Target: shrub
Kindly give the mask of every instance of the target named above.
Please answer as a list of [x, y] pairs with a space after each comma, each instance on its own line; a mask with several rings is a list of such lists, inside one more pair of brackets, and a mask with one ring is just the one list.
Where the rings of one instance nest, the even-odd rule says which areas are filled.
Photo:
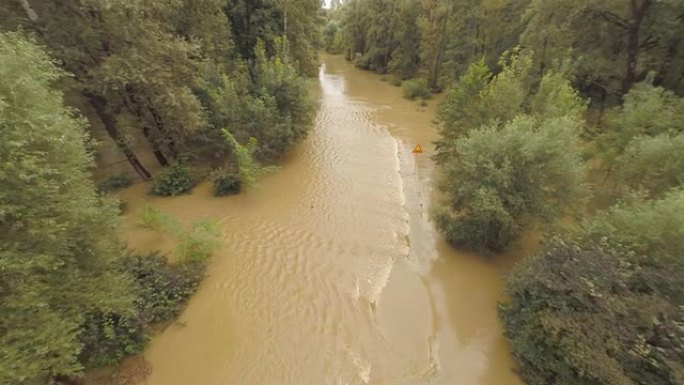
[[87, 367], [95, 367], [113, 364], [125, 357], [142, 351], [150, 336], [152, 326], [157, 323], [172, 320], [182, 311], [191, 295], [195, 292], [204, 274], [204, 264], [197, 262], [187, 262], [176, 264], [169, 264], [165, 257], [157, 253], [147, 255], [132, 255], [126, 258], [122, 270], [132, 279], [135, 297], [134, 307], [126, 313], [107, 313], [97, 312], [88, 314], [79, 334], [79, 339], [83, 346], [79, 360]]
[[403, 87], [404, 97], [410, 100], [413, 100], [417, 98], [428, 99], [431, 97], [431, 93], [427, 85], [426, 79], [414, 78], [415, 79], [410, 79], [403, 82]]
[[153, 195], [164, 196], [175, 196], [189, 192], [197, 183], [197, 179], [193, 178], [189, 169], [185, 166], [179, 163], [177, 163], [161, 171], [155, 179], [150, 193]]
[[123, 174], [118, 175], [110, 176], [101, 183], [97, 185], [97, 189], [102, 192], [107, 193], [116, 191], [130, 186], [134, 182], [130, 176]]
[[524, 379], [529, 385], [553, 384], [643, 384], [666, 385], [681, 384], [684, 370], [684, 261], [681, 257], [684, 252], [684, 192], [676, 191], [657, 201], [636, 201], [621, 204], [582, 223], [579, 229], [551, 241], [543, 251], [519, 264], [507, 280], [508, 304], [502, 305], [500, 314]]
[[179, 259], [183, 261], [189, 261], [193, 262], [206, 260], [220, 245], [220, 230], [214, 221], [200, 221], [193, 223], [190, 230], [184, 229], [182, 224], [173, 217], [150, 206], [145, 206], [138, 215], [138, 222], [141, 226], [164, 233], [174, 238], [177, 243], [176, 252]]
[[390, 82], [393, 86], [397, 87], [401, 87], [402, 85], [402, 80], [398, 77], [393, 77]]
[[440, 188], [445, 195], [444, 207], [436, 214], [436, 225], [455, 246], [468, 249], [499, 251], [520, 235], [534, 221], [550, 221], [562, 214], [583, 196], [582, 181], [584, 167], [577, 144], [578, 138], [577, 123], [570, 118], [541, 122], [529, 116], [521, 116], [500, 129], [494, 125], [475, 130], [457, 141], [458, 156], [452, 157], [445, 163]]
[[359, 53], [357, 53], [355, 59], [354, 58], [354, 63], [356, 67], [361, 69], [368, 70], [370, 69], [370, 57], [367, 55], [363, 55]]
[[222, 169], [216, 169], [211, 175], [211, 180], [214, 186], [214, 196], [222, 196], [239, 194], [242, 189], [242, 182], [239, 175], [234, 174]]
[[177, 252], [181, 259], [185, 261], [196, 262], [206, 260], [220, 245], [220, 231], [215, 222], [209, 221], [194, 222], [190, 231], [181, 233], [178, 239]]

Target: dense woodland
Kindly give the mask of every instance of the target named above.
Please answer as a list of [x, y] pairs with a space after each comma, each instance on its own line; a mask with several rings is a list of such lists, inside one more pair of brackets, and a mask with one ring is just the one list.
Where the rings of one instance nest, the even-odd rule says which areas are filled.
[[507, 281], [508, 301], [501, 305], [500, 314], [522, 377], [530, 385], [628, 384], [671, 385], [684, 383], [684, 97], [684, 2], [675, 0], [502, 0], [466, 1], [444, 0], [351, 0], [335, 3], [322, 34], [327, 51], [343, 54], [359, 67], [389, 75], [398, 86], [403, 81], [406, 97], [429, 97], [431, 92], [446, 91], [436, 117], [439, 131], [435, 160], [440, 167], [443, 202], [433, 213], [436, 225], [454, 246], [493, 255], [512, 246], [521, 235], [532, 230], [545, 235], [540, 251], [517, 265]]
[[[131, 255], [119, 235], [122, 206], [107, 192], [132, 182], [125, 174], [94, 183], [92, 172], [99, 145], [88, 138], [98, 130], [106, 132], [140, 180], [152, 180], [150, 194], [175, 195], [189, 191], [202, 175], [212, 181], [217, 195], [233, 194], [251, 185], [308, 132], [316, 108], [308, 93], [307, 77], [316, 72], [318, 41], [329, 52], [340, 53], [360, 67], [390, 76], [411, 97], [429, 97], [432, 92], [445, 92], [436, 118], [440, 135], [436, 145], [443, 201], [432, 215], [436, 224], [452, 245], [495, 257], [528, 231], [545, 235], [540, 251], [519, 263], [507, 280], [509, 300], [501, 305], [500, 314], [522, 377], [529, 384], [684, 384], [684, 69], [684, 2], [677, 0], [362, 0], [332, 1], [332, 9], [323, 13], [318, 0], [178, 0], [169, 2], [116, 0], [13, 0], [0, 2], [0, 246], [0, 384], [71, 382], [89, 368], [113, 363], [144, 348], [153, 325], [173, 319], [200, 282], [206, 259], [217, 246], [217, 227], [207, 221], [186, 226], [149, 207], [140, 214], [140, 225], [165, 233], [177, 240], [176, 263], [169, 263], [164, 255]], [[141, 141], [153, 151], [159, 172], [140, 161]]]
[[[175, 195], [189, 191], [203, 174], [214, 182], [217, 195], [233, 194], [254, 184], [257, 177], [306, 135], [314, 115], [315, 103], [309, 96], [308, 76], [316, 71], [321, 4], [316, 0], [190, 0], [166, 1], [90, 0], [9, 0], [0, 2], [0, 229], [0, 384], [41, 384], [76, 380], [85, 369], [113, 363], [142, 349], [154, 325], [174, 318], [202, 279], [205, 258], [217, 247], [218, 231], [212, 223], [196, 223], [187, 229], [172, 218], [148, 208], [140, 214], [140, 224], [175, 237], [179, 246], [172, 264], [162, 255], [135, 255], [128, 252], [120, 234], [120, 204], [107, 192], [132, 183], [130, 176], [116, 175], [96, 185], [91, 174], [100, 144], [90, 140], [91, 134], [103, 129], [141, 180], [154, 179], [150, 194]], [[141, 143], [152, 149], [158, 165], [153, 168], [140, 162]]]

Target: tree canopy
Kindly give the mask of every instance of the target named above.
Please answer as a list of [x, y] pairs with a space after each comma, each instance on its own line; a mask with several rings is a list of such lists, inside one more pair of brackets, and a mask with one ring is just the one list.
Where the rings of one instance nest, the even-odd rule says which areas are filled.
[[77, 337], [86, 314], [93, 312], [123, 312], [132, 300], [127, 279], [118, 267], [124, 252], [118, 236], [118, 211], [113, 202], [97, 195], [89, 173], [93, 158], [86, 150], [85, 121], [64, 105], [61, 93], [55, 89], [55, 83], [65, 75], [42, 50], [16, 33], [0, 33], [0, 126], [3, 136], [0, 146], [0, 178], [3, 188], [0, 192], [0, 269], [2, 273], [0, 298], [0, 383], [17, 383], [40, 376], [77, 373], [81, 368], [78, 357], [81, 347]]

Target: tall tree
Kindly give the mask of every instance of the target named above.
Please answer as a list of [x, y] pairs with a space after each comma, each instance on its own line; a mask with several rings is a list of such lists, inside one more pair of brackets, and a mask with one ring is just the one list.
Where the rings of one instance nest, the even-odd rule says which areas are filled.
[[[681, 36], [683, 31], [684, 4], [678, 1], [630, 0], [615, 0], [596, 2], [587, 0], [546, 2], [533, 0], [528, 11], [528, 24], [523, 36], [523, 43], [536, 53], [541, 71], [554, 61], [568, 55], [572, 58], [579, 86], [586, 92], [592, 92], [601, 98], [626, 94], [635, 82], [643, 80], [649, 71], [655, 71], [659, 82], [667, 82], [666, 87], [682, 91], [681, 65], [684, 55]], [[679, 74], [673, 76], [673, 70]]]
[[62, 95], [54, 89], [54, 83], [63, 75], [42, 50], [16, 33], [0, 33], [0, 126], [4, 135], [0, 145], [0, 178], [3, 188], [0, 193], [0, 269], [2, 276], [0, 287], [0, 383], [9, 384], [59, 375], [71, 375], [81, 370], [77, 357], [80, 351], [77, 335], [87, 313], [97, 311], [125, 311], [130, 303], [127, 281], [118, 268], [123, 252], [117, 236], [118, 216], [116, 206], [96, 194], [89, 173], [93, 158], [85, 151], [84, 121], [63, 105]]

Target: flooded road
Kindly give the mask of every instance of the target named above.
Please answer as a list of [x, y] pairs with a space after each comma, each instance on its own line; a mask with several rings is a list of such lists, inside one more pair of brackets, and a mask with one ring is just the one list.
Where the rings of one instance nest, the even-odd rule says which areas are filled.
[[[207, 277], [179, 320], [153, 339], [144, 356], [152, 369], [144, 385], [308, 385], [405, 384], [512, 385], [521, 383], [512, 370], [513, 364], [495, 313], [502, 287], [502, 278], [522, 249], [493, 261], [455, 251], [441, 240], [428, 221], [432, 192], [434, 166], [430, 160], [436, 133], [432, 123], [435, 101], [425, 108], [401, 98], [401, 90], [379, 80], [378, 76], [355, 69], [339, 57], [323, 56], [319, 77], [321, 105], [316, 124], [307, 140], [295, 149], [278, 172], [263, 179], [259, 188], [237, 197], [213, 198], [208, 184], [197, 187], [191, 195], [170, 199], [146, 197], [144, 185], [136, 186], [122, 193], [129, 206], [130, 247], [145, 250], [167, 248], [169, 243], [163, 237], [135, 227], [135, 212], [148, 202], [186, 222], [211, 217], [219, 222], [224, 234], [224, 247], [213, 257]], [[411, 149], [420, 143], [426, 153], [413, 155]]]

